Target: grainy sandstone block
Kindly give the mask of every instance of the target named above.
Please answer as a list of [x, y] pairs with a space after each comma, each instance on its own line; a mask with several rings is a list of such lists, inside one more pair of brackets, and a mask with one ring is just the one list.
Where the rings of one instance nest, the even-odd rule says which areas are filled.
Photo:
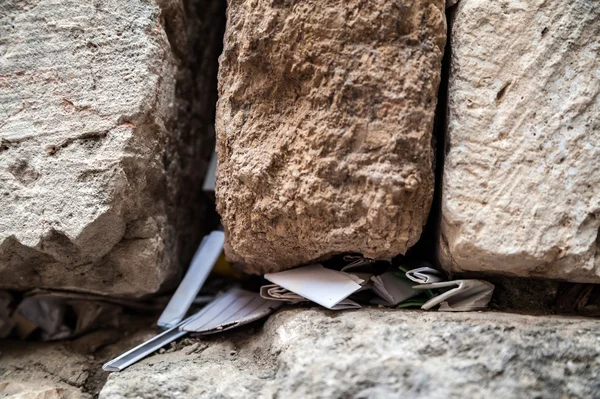
[[362, 1], [354, 0], [302, 1], [233, 0], [229, 2], [224, 52], [220, 62], [217, 120], [217, 147], [219, 162], [217, 181], [217, 204], [228, 238], [227, 256], [247, 264], [246, 271], [259, 273], [278, 270], [345, 252], [356, 252], [372, 258], [388, 258], [404, 252], [417, 241], [428, 215], [432, 198], [434, 154], [432, 147], [432, 129], [446, 32], [443, 0], [395, 1]]
[[475, 271], [563, 279], [584, 282], [600, 282], [600, 254], [598, 250], [600, 215], [600, 1], [578, 0], [566, 3], [558, 0], [502, 1], [460, 0], [453, 25], [451, 72], [449, 88], [448, 144], [445, 166], [442, 209], [441, 258], [446, 267], [454, 271]]
[[[192, 164], [205, 151], [209, 157], [211, 146], [202, 147], [209, 127], [188, 122], [198, 110], [210, 112], [215, 95], [204, 103], [195, 97], [193, 80], [180, 87], [185, 75], [190, 73], [193, 60], [185, 56], [189, 38], [186, 29], [198, 16], [186, 14], [182, 1], [126, 0], [42, 0], [31, 2], [9, 0], [0, 4], [0, 288], [23, 290], [35, 287], [70, 289], [122, 295], [141, 295], [155, 292], [173, 279], [198, 240], [198, 226], [183, 228], [182, 218], [189, 227], [189, 216], [202, 208], [189, 182], [201, 183], [205, 167], [202, 163]], [[216, 2], [206, 2], [205, 12], [212, 12]], [[208, 85], [202, 88], [206, 97], [210, 90]], [[201, 58], [204, 53], [196, 51], [193, 57]]]

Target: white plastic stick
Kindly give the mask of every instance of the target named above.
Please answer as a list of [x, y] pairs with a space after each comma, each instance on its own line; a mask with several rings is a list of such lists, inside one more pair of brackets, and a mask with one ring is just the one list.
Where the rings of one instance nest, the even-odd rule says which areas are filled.
[[189, 319], [189, 318], [176, 326], [156, 336], [145, 342], [126, 352], [114, 359], [108, 362], [103, 365], [103, 370], [108, 371], [120, 371], [142, 359], [157, 350], [171, 342], [187, 334], [187, 331], [179, 331], [179, 325], [186, 323]]

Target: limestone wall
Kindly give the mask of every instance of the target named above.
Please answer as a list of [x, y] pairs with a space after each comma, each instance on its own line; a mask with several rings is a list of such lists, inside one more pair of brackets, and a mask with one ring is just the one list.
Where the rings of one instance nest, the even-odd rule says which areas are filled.
[[[436, 253], [447, 271], [599, 282], [598, 232], [600, 225], [600, 3], [588, 0], [570, 1], [462, 0], [447, 11], [443, 0], [395, 1], [303, 1], [229, 0], [227, 28], [223, 39], [223, 1], [175, 0], [7, 1], [0, 4], [0, 289], [23, 291], [38, 287], [140, 297], [173, 287], [205, 231], [215, 226], [200, 188], [217, 133], [218, 168], [216, 200], [227, 239], [226, 255], [249, 273], [280, 270], [346, 253], [381, 259], [404, 254], [419, 240], [430, 213], [436, 179], [440, 183], [441, 214], [435, 239], [420, 246]], [[449, 82], [441, 82], [448, 16], [451, 22]], [[433, 130], [439, 84], [448, 85], [448, 98], [441, 98], [438, 132]], [[215, 123], [217, 56], [223, 46], [219, 74], [219, 98]], [[436, 137], [445, 139], [445, 159], [436, 156]]]
[[180, 86], [193, 61], [186, 53], [191, 38], [198, 39], [198, 33], [186, 31], [197, 16], [188, 14], [182, 2], [176, 1], [101, 0], [92, 2], [75, 0], [65, 1], [40, 0], [36, 2], [7, 1], [0, 8], [0, 289], [22, 290], [38, 287], [66, 289], [135, 296], [152, 293], [169, 286], [187, 263], [199, 239], [200, 229], [182, 226], [182, 217], [205, 209], [189, 183], [183, 195], [180, 182], [201, 184], [205, 167], [202, 158], [203, 151], [210, 155], [211, 125], [189, 122], [194, 113], [210, 112], [216, 98], [210, 96], [215, 70], [202, 89], [206, 102], [197, 101], [199, 95]]
[[598, 234], [600, 220], [600, 2], [580, 0], [567, 3], [560, 1], [502, 1], [462, 0], [457, 5], [452, 27], [446, 156], [443, 180], [441, 233], [441, 259], [446, 268], [455, 272], [468, 271], [563, 279], [582, 282], [600, 282], [600, 260], [598, 250]]

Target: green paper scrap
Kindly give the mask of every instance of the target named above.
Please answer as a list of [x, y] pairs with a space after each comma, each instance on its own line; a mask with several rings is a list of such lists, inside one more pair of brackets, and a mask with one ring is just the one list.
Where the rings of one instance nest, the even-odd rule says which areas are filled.
[[[416, 297], [407, 300], [397, 305], [397, 308], [405, 308], [416, 307], [420, 308], [424, 304], [430, 299], [436, 296], [431, 289], [422, 290], [423, 293]], [[402, 273], [394, 273], [395, 276], [404, 280], [409, 281], [413, 281], [406, 277], [406, 273], [411, 269], [404, 268], [406, 267], [398, 266]]]
[[417, 307], [419, 308], [427, 302], [427, 299], [413, 299], [415, 298], [404, 301], [398, 305], [397, 304], [397, 308], [402, 308]]

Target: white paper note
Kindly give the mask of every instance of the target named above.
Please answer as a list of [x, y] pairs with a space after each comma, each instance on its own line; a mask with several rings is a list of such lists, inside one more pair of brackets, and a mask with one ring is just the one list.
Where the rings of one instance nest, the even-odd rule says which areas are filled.
[[[260, 293], [261, 297], [266, 299], [280, 301], [295, 304], [303, 302], [310, 302], [309, 300], [301, 296], [275, 284], [261, 286]], [[361, 308], [361, 305], [349, 299], [344, 299], [330, 309], [335, 310], [356, 309]]]
[[453, 288], [432, 298], [420, 308], [427, 310], [439, 304], [440, 306], [439, 311], [470, 311], [484, 309], [488, 304], [491, 299], [495, 286], [488, 282], [480, 280], [456, 280], [452, 281], [434, 283], [418, 285], [413, 288], [418, 289], [434, 289]]
[[276, 284], [270, 284], [268, 285], [261, 286], [260, 291], [260, 295], [265, 299], [281, 301], [287, 302], [293, 304], [303, 302], [307, 302], [307, 299], [280, 286]]
[[224, 242], [224, 233], [221, 231], [213, 231], [209, 235], [205, 236], [193, 258], [190, 266], [185, 276], [160, 317], [157, 324], [164, 328], [171, 328], [178, 324], [185, 316], [189, 308], [206, 280], [222, 251]]
[[443, 273], [435, 269], [428, 267], [420, 267], [415, 269], [410, 270], [405, 273], [406, 277], [412, 281], [421, 284], [432, 283], [439, 282], [445, 280]]
[[281, 272], [265, 274], [265, 279], [314, 302], [329, 309], [331, 309], [340, 302], [361, 288], [362, 280], [354, 276], [352, 277], [343, 272], [324, 268], [322, 265], [315, 264]]
[[281, 306], [281, 302], [264, 299], [259, 294], [247, 291], [237, 288], [233, 288], [217, 298], [198, 313], [190, 317], [186, 323], [180, 326], [180, 330], [205, 334], [209, 334], [224, 331], [259, 319], [265, 317]]

